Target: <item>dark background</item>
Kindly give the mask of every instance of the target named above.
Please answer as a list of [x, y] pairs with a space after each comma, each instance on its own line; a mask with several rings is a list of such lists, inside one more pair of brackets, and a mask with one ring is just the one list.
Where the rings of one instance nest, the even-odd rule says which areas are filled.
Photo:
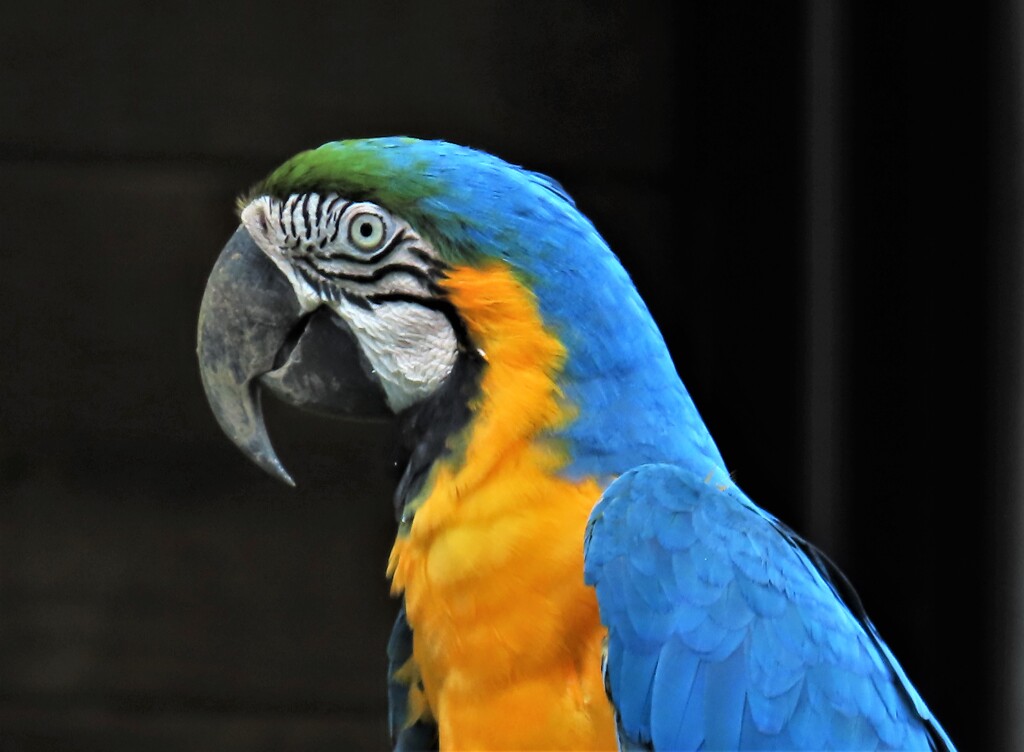
[[1020, 538], [1021, 170], [1020, 17], [1011, 2], [869, 8], [849, 0], [796, 3], [466, 2], [442, 3], [25, 3], [6, 9], [0, 31], [0, 732], [1, 750], [241, 750], [374, 748], [386, 745], [384, 649], [393, 612], [383, 571], [392, 534], [389, 428], [328, 423], [270, 405], [270, 433], [300, 487], [293, 491], [260, 474], [222, 437], [205, 404], [194, 361], [194, 325], [205, 276], [234, 225], [233, 198], [287, 155], [331, 139], [396, 133], [461, 141], [558, 177], [617, 250], [660, 323], [681, 372], [741, 486], [759, 503], [823, 545], [849, 574], [880, 630], [951, 735], [965, 749], [1020, 748]]

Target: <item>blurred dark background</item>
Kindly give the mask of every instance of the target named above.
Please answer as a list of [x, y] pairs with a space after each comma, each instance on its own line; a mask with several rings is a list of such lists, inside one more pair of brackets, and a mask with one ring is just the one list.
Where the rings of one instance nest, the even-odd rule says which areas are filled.
[[1024, 748], [1021, 681], [1021, 399], [1021, 17], [1014, 2], [872, 7], [847, 0], [789, 3], [592, 2], [278, 3], [21, 3], [5, 9], [0, 38], [0, 750], [242, 750], [379, 748], [386, 745], [384, 649], [394, 609], [383, 572], [392, 532], [389, 427], [333, 424], [269, 406], [271, 434], [300, 487], [292, 491], [263, 475], [223, 438], [206, 407], [194, 361], [194, 325], [205, 276], [234, 225], [233, 197], [293, 152], [337, 138], [398, 133], [463, 142], [558, 177], [619, 253], [664, 331], [679, 369], [740, 484], [756, 501], [823, 545], [850, 576], [879, 628], [951, 735], [964, 749]]

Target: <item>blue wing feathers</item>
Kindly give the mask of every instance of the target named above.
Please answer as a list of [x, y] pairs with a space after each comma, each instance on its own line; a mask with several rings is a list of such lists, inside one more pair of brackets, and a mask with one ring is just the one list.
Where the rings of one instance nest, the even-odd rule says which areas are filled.
[[707, 707], [715, 710], [705, 718], [705, 748], [710, 749], [729, 750], [738, 749], [742, 720], [746, 702], [746, 693], [736, 691], [737, 686], [742, 686], [746, 669], [743, 651], [736, 649], [726, 659], [716, 661], [712, 660], [706, 661], [707, 681], [705, 702]]
[[754, 726], [760, 733], [772, 735], [780, 733], [793, 714], [803, 691], [802, 676], [792, 687], [777, 694], [769, 695], [765, 693], [764, 689], [756, 686], [749, 686], [746, 693], [751, 717], [754, 722]]
[[722, 628], [705, 618], [694, 628], [688, 631], [679, 631], [680, 635], [689, 647], [699, 653], [708, 654], [713, 652], [722, 645], [729, 633], [728, 630]]
[[[682, 714], [682, 721], [680, 725], [680, 735], [674, 739], [668, 737], [654, 740], [656, 749], [696, 749], [704, 742], [705, 734], [703, 720], [706, 716], [706, 683], [707, 665], [706, 661], [700, 661], [697, 669], [691, 694]], [[679, 709], [672, 704], [658, 708], [657, 713], [671, 718]]]
[[755, 613], [741, 593], [735, 582], [729, 582], [722, 596], [711, 604], [708, 610], [708, 618], [717, 624], [732, 630], [740, 630], [746, 628], [755, 617]]
[[652, 709], [657, 708], [658, 712], [652, 712], [651, 724], [652, 738], [657, 746], [660, 740], [681, 738], [683, 731], [683, 713], [665, 711], [678, 705], [681, 697], [684, 705], [689, 705], [695, 690], [696, 677], [701, 665], [700, 658], [676, 636], [668, 640], [661, 651], [652, 689]]
[[708, 606], [715, 602], [718, 598], [717, 588], [705, 580], [698, 577], [695, 561], [687, 550], [672, 552], [672, 572], [676, 579], [676, 583], [686, 583], [686, 587], [679, 590], [681, 597], [694, 606]]
[[[689, 548], [697, 576], [704, 582], [714, 587], [717, 593], [718, 589], [734, 579], [731, 562], [725, 561], [718, 552], [725, 550], [719, 542], [714, 545], [706, 544], [699, 539]], [[695, 518], [700, 516], [695, 514]]]
[[669, 515], [665, 525], [659, 526], [656, 531], [656, 536], [659, 544], [667, 550], [682, 550], [692, 545], [696, 538], [689, 512], [680, 510], [673, 510]]
[[788, 602], [784, 594], [774, 587], [770, 580], [764, 583], [745, 577], [737, 577], [736, 582], [738, 589], [742, 592], [748, 603], [758, 616], [763, 618], [780, 616], [785, 612]]
[[760, 542], [753, 538], [748, 533], [743, 532], [741, 541], [742, 545], [736, 545], [729, 547], [728, 551], [733, 564], [740, 570], [744, 577], [758, 584], [765, 585], [769, 584], [769, 568], [766, 553]]
[[596, 587], [602, 619], [609, 630], [606, 682], [617, 711], [621, 738], [627, 746], [653, 744], [655, 749], [948, 749], [954, 748], [862, 611], [856, 597], [823, 556], [749, 501], [716, 466], [713, 475], [672, 465], [645, 465], [626, 473], [608, 488], [592, 515], [586, 538], [585, 580]]
[[811, 692], [805, 684], [792, 716], [787, 723], [786, 728], [794, 749], [814, 750], [826, 748], [827, 728], [822, 721], [821, 708], [815, 708], [811, 698]]
[[645, 649], [641, 648], [635, 651], [624, 651], [622, 685], [626, 690], [626, 697], [621, 709], [622, 716], [637, 719], [637, 736], [639, 741], [644, 743], [650, 740], [650, 723], [652, 704], [652, 693], [654, 676], [658, 662], [658, 652], [655, 648]]

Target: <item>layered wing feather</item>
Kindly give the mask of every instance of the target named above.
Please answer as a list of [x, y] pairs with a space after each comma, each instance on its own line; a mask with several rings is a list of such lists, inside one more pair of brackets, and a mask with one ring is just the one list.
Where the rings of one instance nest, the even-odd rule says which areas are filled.
[[592, 514], [586, 541], [585, 578], [596, 589], [602, 620], [609, 630], [606, 658], [606, 685], [616, 709], [622, 748], [710, 749], [940, 749], [953, 747], [867, 618], [845, 605], [822, 557], [795, 534], [746, 498], [719, 468], [692, 469], [671, 465], [645, 465], [627, 472], [608, 488]]

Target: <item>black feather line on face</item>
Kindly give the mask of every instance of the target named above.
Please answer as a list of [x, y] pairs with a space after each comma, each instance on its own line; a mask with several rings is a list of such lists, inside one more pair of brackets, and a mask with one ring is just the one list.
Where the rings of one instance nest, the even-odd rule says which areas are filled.
[[432, 293], [440, 295], [444, 292], [435, 282], [431, 274], [418, 267], [407, 264], [396, 263], [383, 266], [366, 275], [362, 275], [336, 271], [324, 268], [315, 256], [309, 256], [309, 263], [324, 277], [331, 280], [347, 281], [362, 284], [370, 284], [378, 282], [387, 277], [394, 274], [405, 274], [423, 282]]
[[366, 310], [372, 310], [371, 304], [364, 297], [343, 289], [342, 288], [341, 293], [347, 301], [357, 306]]
[[[340, 195], [334, 194], [326, 204], [324, 208], [324, 215], [326, 216], [330, 215], [332, 211], [339, 201], [343, 201]], [[345, 201], [345, 206], [347, 207], [349, 202]]]
[[286, 211], [285, 202], [280, 202], [281, 210], [281, 226], [285, 233], [286, 237], [295, 235], [292, 223], [292, 211], [290, 210]]
[[312, 237], [313, 222], [309, 210], [309, 201], [312, 195], [307, 193], [302, 195], [300, 200], [302, 216], [303, 216], [306, 241], [310, 240]]

